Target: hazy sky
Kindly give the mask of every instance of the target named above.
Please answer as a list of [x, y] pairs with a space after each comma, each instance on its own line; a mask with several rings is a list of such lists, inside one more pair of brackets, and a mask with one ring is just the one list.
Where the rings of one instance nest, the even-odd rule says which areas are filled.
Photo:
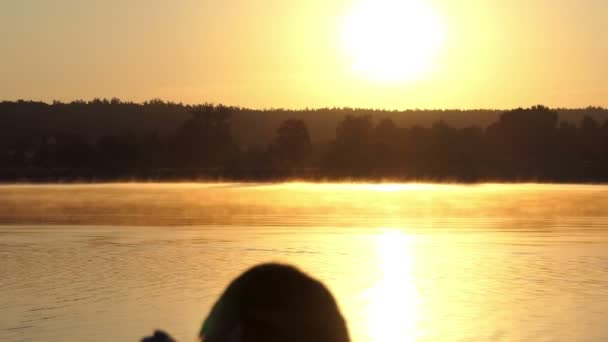
[[[353, 57], [344, 44], [345, 19], [360, 2], [372, 0], [0, 0], [0, 99], [72, 100], [111, 97], [138, 101], [159, 98], [181, 102], [212, 102], [253, 107], [305, 107], [340, 106], [394, 108], [504, 108], [542, 104], [561, 107], [608, 106], [608, 0], [402, 0], [422, 2], [435, 13], [443, 29], [441, 43], [433, 54], [432, 66], [412, 79], [389, 82], [370, 78], [353, 68]], [[375, 23], [371, 20], [358, 30], [364, 32]], [[427, 37], [421, 27], [421, 42]], [[388, 37], [398, 45], [400, 38]], [[411, 46], [412, 54], [416, 55], [417, 47]]]

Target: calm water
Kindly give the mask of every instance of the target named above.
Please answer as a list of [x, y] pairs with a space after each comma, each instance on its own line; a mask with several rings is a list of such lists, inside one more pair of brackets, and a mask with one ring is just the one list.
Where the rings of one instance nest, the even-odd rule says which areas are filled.
[[264, 185], [221, 184], [120, 184], [89, 186], [0, 186], [0, 341], [133, 341], [161, 326], [182, 341], [193, 341], [205, 314], [230, 280], [247, 268], [259, 262], [278, 261], [293, 263], [326, 283], [334, 293], [348, 321], [353, 341], [608, 341], [608, 186], [500, 185], [477, 186], [306, 184]]

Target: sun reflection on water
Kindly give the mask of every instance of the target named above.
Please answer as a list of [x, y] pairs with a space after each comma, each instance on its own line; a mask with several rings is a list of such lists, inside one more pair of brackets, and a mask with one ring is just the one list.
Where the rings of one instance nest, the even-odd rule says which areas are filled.
[[369, 303], [367, 312], [368, 316], [368, 333], [371, 341], [379, 342], [398, 341], [415, 341], [422, 334], [417, 329], [418, 309], [420, 298], [412, 271], [414, 261], [410, 249], [412, 241], [411, 237], [397, 230], [388, 229], [378, 236], [377, 245], [378, 267], [378, 280], [373, 288], [369, 290]]

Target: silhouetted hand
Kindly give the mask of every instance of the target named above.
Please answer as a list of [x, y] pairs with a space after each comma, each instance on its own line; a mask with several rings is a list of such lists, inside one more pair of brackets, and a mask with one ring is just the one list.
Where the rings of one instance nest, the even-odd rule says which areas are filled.
[[148, 337], [144, 337], [141, 342], [176, 342], [175, 340], [166, 333], [162, 331], [156, 330], [158, 331], [155, 331], [153, 336]]

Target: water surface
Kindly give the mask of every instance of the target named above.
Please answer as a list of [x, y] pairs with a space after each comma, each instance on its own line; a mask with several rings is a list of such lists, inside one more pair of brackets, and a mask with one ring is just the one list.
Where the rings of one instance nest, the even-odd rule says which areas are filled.
[[277, 185], [245, 184], [126, 184], [51, 186], [28, 185], [0, 186], [0, 340], [5, 341], [133, 341], [157, 327], [164, 327], [182, 341], [193, 341], [204, 316], [230, 280], [245, 269], [259, 262], [276, 261], [292, 263], [326, 283], [338, 299], [355, 341], [608, 341], [608, 222], [608, 187], [568, 185], [482, 185], [474, 186], [414, 184], [289, 184]]

